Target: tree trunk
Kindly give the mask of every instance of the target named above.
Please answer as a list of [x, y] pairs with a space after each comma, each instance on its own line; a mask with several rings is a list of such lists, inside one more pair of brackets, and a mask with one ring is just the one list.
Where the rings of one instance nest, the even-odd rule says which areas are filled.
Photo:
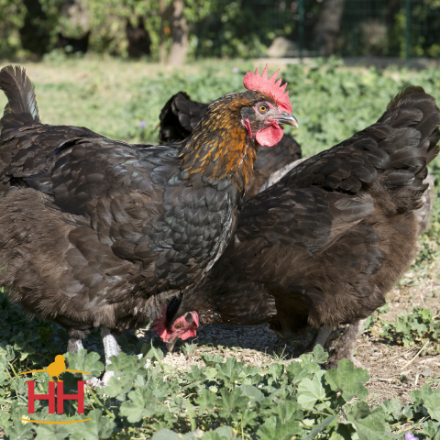
[[184, 0], [173, 0], [173, 8], [171, 22], [171, 31], [173, 43], [172, 44], [169, 56], [169, 64], [177, 66], [183, 64], [185, 60], [188, 47], [188, 29], [186, 21], [183, 14], [184, 8]]
[[86, 33], [89, 29], [89, 12], [87, 8], [87, 0], [66, 0], [61, 8], [61, 14], [67, 17], [72, 25], [76, 28], [82, 28]]
[[336, 42], [339, 34], [342, 15], [344, 8], [345, 0], [324, 0], [322, 8], [314, 32], [315, 36], [315, 40], [319, 48], [320, 54], [323, 56], [328, 56], [334, 53]]
[[166, 56], [165, 37], [164, 33], [165, 19], [166, 6], [165, 5], [165, 0], [159, 0], [159, 11], [160, 19], [159, 42], [159, 59], [161, 64], [165, 64], [166, 62]]

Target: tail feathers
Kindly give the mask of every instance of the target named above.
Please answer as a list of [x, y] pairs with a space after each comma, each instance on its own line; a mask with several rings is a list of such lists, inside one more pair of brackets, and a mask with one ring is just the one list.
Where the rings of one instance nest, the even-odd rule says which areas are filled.
[[9, 65], [0, 70], [0, 88], [5, 94], [8, 100], [3, 116], [0, 121], [0, 129], [3, 130], [11, 128], [17, 128], [28, 123], [40, 123], [39, 115], [34, 88], [26, 74], [25, 69], [18, 66], [13, 66]]
[[159, 128], [160, 126], [159, 139], [162, 142], [177, 142], [185, 139], [195, 128], [206, 112], [209, 105], [197, 102], [191, 100], [188, 94], [184, 92], [178, 92], [169, 99], [163, 108], [160, 114], [160, 119]]
[[389, 103], [387, 107], [387, 110], [399, 104], [400, 101], [407, 96], [414, 93], [425, 93], [424, 89], [422, 87], [418, 86], [409, 86], [401, 90]]
[[440, 122], [440, 111], [433, 97], [425, 93], [421, 87], [414, 86], [402, 90], [390, 103], [386, 112], [379, 121], [392, 127], [392, 134], [380, 143], [382, 149], [389, 154], [390, 166], [382, 175], [382, 183], [392, 191], [394, 203], [400, 212], [417, 209], [422, 205], [422, 196], [428, 185], [423, 182], [427, 175], [427, 165], [435, 158], [439, 151], [437, 144], [440, 138], [439, 126]]

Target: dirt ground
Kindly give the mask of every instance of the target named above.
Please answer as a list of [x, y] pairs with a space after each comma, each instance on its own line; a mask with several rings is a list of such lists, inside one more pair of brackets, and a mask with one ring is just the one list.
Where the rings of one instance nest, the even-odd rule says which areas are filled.
[[[378, 403], [394, 397], [404, 403], [410, 401], [410, 391], [421, 388], [426, 380], [440, 378], [440, 346], [432, 342], [405, 347], [383, 339], [375, 333], [376, 327], [371, 330], [365, 330], [358, 339], [356, 357], [367, 369], [371, 378], [366, 386], [369, 390], [371, 403]], [[270, 331], [267, 324], [256, 326], [214, 325], [203, 326], [198, 332], [198, 336], [191, 341], [180, 342], [172, 352], [166, 355], [163, 362], [173, 368], [184, 370], [193, 365], [203, 365], [200, 354], [220, 355], [224, 358], [233, 357], [240, 361], [256, 366], [266, 367], [274, 361], [288, 363], [297, 357], [298, 353], [295, 342], [287, 343]], [[403, 285], [394, 289], [388, 295], [389, 312], [379, 316], [386, 321], [394, 321], [400, 311], [406, 310], [410, 312], [413, 306], [432, 308], [434, 316], [440, 307], [440, 282], [434, 274], [419, 276], [409, 271], [403, 280]], [[149, 332], [143, 335], [145, 339], [155, 338], [155, 343], [165, 351], [165, 346]], [[430, 386], [439, 387], [440, 382], [433, 382]], [[311, 334], [305, 337], [312, 338]]]

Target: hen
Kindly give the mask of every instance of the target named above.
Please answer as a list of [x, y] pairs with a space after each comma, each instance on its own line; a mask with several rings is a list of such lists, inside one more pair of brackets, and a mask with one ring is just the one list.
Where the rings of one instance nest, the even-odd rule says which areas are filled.
[[272, 329], [284, 336], [296, 334], [309, 325], [321, 328], [315, 343], [325, 344], [333, 327], [345, 323], [351, 324], [330, 358], [330, 365], [334, 365], [343, 357], [353, 358], [353, 352], [361, 321], [385, 302], [385, 296], [415, 257], [418, 220], [414, 212], [420, 207], [422, 195], [427, 186], [423, 181], [427, 173], [427, 165], [438, 153], [440, 113], [433, 98], [417, 86], [405, 90], [394, 99], [378, 122], [331, 149], [306, 160], [294, 168], [279, 181], [247, 202], [240, 216], [236, 232], [227, 249], [203, 283], [184, 296], [173, 298], [165, 317], [154, 322], [154, 329], [171, 348], [176, 340], [172, 335], [174, 322], [189, 311], [198, 314], [200, 324], [219, 323], [250, 325], [269, 322]]
[[[183, 140], [191, 134], [205, 114], [209, 104], [199, 103], [190, 99], [189, 95], [184, 92], [179, 92], [170, 98], [162, 109], [160, 116], [160, 123], [159, 140], [162, 142], [171, 142]], [[258, 155], [254, 165], [254, 174], [250, 176], [249, 183], [246, 190], [246, 200], [257, 194], [259, 189], [272, 173], [282, 167], [292, 162], [301, 158], [301, 146], [289, 135], [285, 133], [278, 144], [270, 149], [264, 147], [259, 149]]]
[[[279, 124], [297, 125], [288, 96], [276, 74], [267, 80], [267, 66], [262, 75], [248, 73], [244, 80], [246, 92], [229, 94], [212, 103], [195, 131], [183, 143], [146, 148], [108, 139], [85, 128], [45, 125], [40, 122], [34, 90], [23, 69], [7, 66], [0, 71], [0, 89], [5, 92], [8, 102], [1, 123], [0, 152], [0, 184], [1, 200], [0, 225], [0, 285], [7, 287], [8, 295], [26, 311], [65, 326], [69, 336], [68, 350], [75, 351], [82, 347], [82, 339], [95, 327], [101, 327], [107, 364], [110, 357], [121, 352], [114, 335], [136, 328], [159, 316], [169, 291], [186, 289], [204, 278], [226, 247], [234, 230], [258, 145], [274, 146], [284, 134]], [[184, 339], [194, 334], [198, 324], [197, 314], [188, 313], [174, 324], [177, 332]]]

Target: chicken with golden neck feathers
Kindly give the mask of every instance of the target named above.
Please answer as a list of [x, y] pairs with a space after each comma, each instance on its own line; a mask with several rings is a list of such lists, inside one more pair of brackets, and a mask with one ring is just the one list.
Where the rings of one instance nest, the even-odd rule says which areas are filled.
[[[68, 350], [74, 351], [82, 347], [82, 339], [95, 327], [101, 327], [107, 364], [120, 350], [115, 338], [118, 333], [135, 329], [160, 316], [166, 299], [173, 290], [184, 291], [201, 282], [226, 248], [234, 231], [259, 146], [274, 146], [283, 136], [283, 124], [297, 125], [288, 96], [276, 74], [267, 79], [267, 66], [262, 75], [249, 73], [244, 78], [245, 92], [227, 94], [210, 105], [203, 119], [190, 136], [182, 143], [147, 148], [105, 138], [85, 128], [41, 124], [33, 88], [23, 68], [8, 66], [0, 70], [0, 87], [9, 99], [1, 123], [0, 146], [0, 284], [6, 288], [9, 297], [29, 313], [55, 322], [65, 327], [69, 336]], [[189, 313], [175, 323], [176, 333], [183, 337], [193, 332], [198, 325], [196, 314]]]

